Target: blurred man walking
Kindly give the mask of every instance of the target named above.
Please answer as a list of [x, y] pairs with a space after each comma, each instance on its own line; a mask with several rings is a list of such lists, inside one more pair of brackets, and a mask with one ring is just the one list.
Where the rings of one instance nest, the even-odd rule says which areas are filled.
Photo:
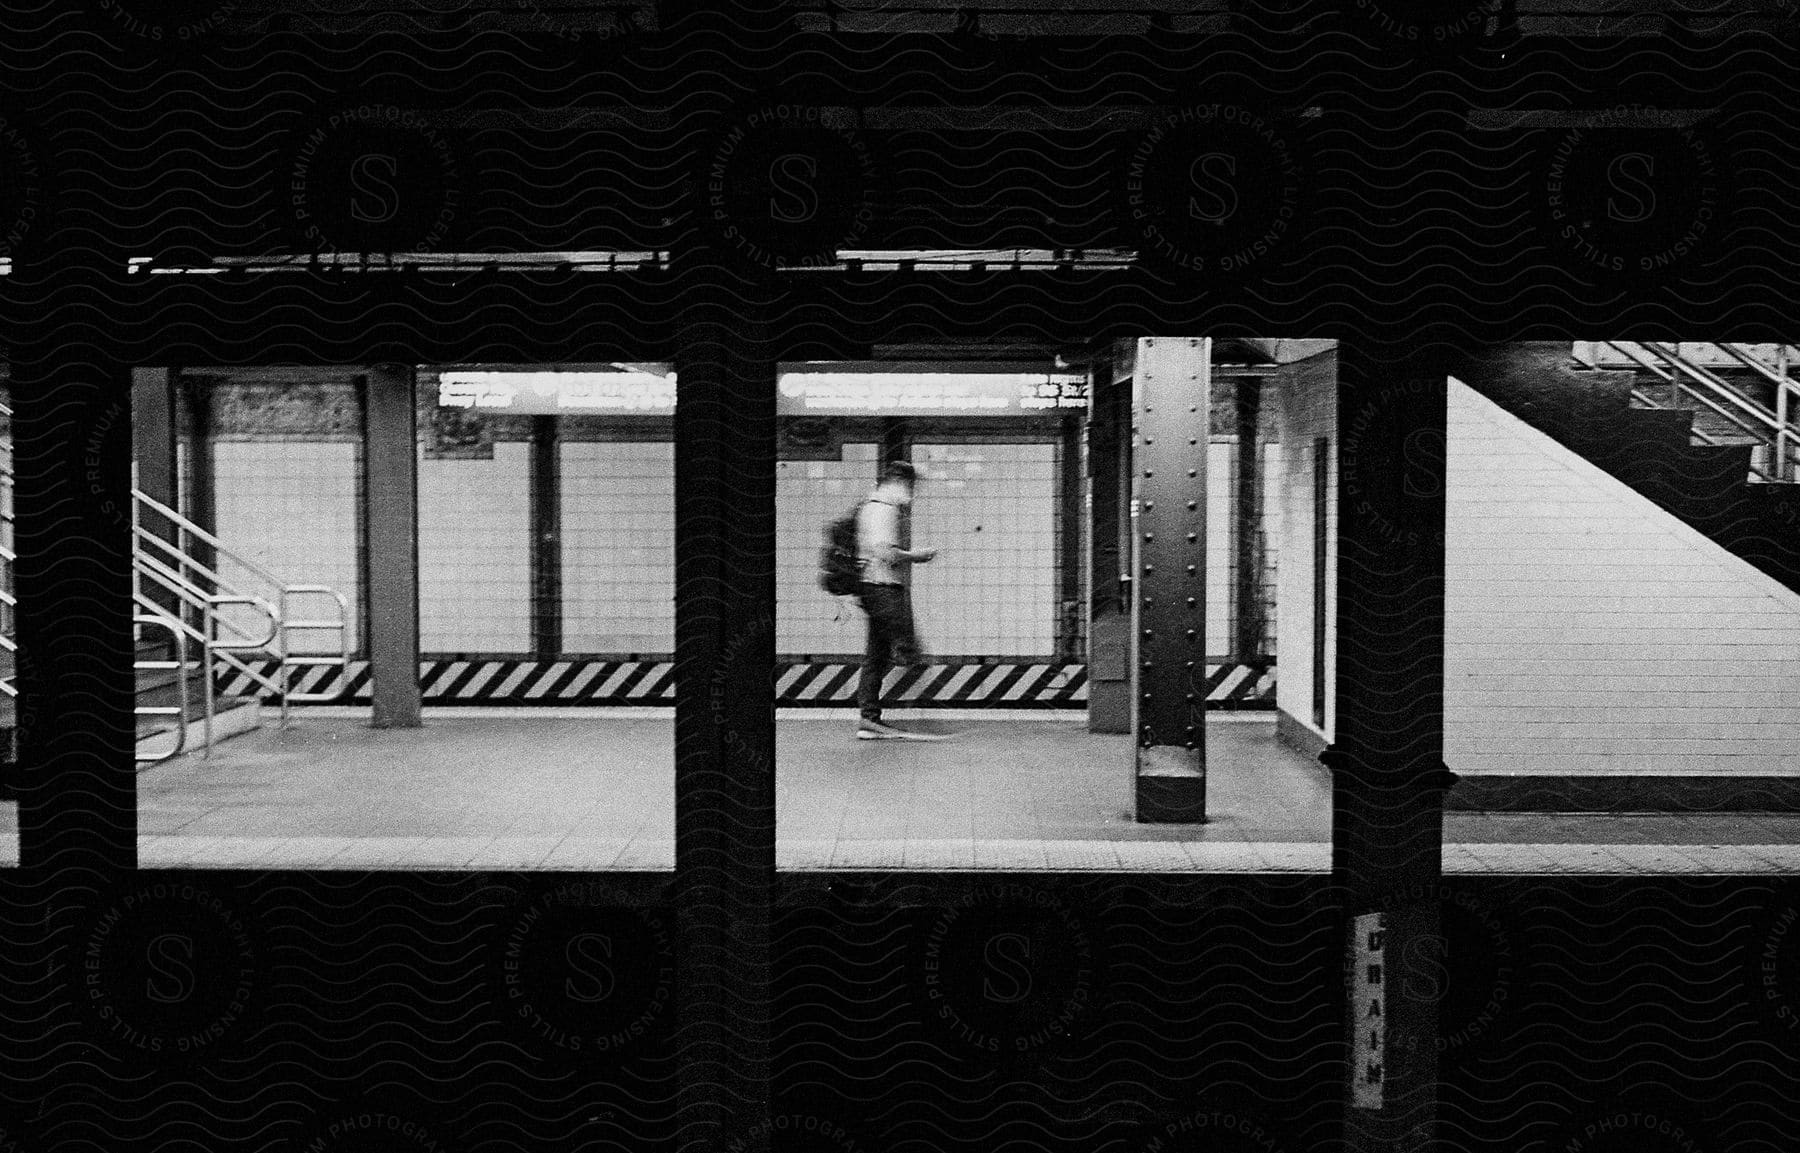
[[910, 599], [910, 565], [930, 562], [937, 554], [937, 548], [902, 548], [902, 515], [911, 505], [917, 478], [916, 468], [908, 462], [894, 462], [885, 467], [881, 482], [861, 508], [857, 518], [859, 558], [862, 568], [859, 598], [868, 620], [867, 646], [859, 687], [859, 739], [932, 739], [883, 723], [880, 692], [888, 671], [896, 664], [914, 665], [921, 656]]

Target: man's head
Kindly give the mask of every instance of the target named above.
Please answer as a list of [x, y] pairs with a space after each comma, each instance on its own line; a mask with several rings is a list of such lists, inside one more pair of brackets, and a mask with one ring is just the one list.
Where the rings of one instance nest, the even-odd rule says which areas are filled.
[[917, 470], [910, 462], [896, 461], [887, 464], [881, 475], [881, 487], [888, 490], [900, 503], [911, 503], [917, 478]]

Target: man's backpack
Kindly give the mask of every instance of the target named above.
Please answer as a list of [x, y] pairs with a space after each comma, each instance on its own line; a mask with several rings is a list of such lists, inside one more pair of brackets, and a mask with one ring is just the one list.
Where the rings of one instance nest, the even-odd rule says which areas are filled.
[[861, 581], [861, 566], [859, 558], [857, 520], [862, 506], [860, 504], [827, 524], [825, 531], [825, 542], [821, 552], [819, 582], [824, 591], [835, 596], [855, 595], [859, 590]]

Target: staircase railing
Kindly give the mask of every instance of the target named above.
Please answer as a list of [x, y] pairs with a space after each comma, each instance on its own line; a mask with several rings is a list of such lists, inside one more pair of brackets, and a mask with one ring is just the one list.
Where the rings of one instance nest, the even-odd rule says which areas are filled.
[[[1800, 428], [1794, 424], [1793, 415], [1800, 412], [1800, 405], [1790, 403], [1790, 394], [1800, 397], [1800, 387], [1785, 375], [1787, 347], [1783, 346], [1781, 371], [1771, 368], [1739, 346], [1720, 344], [1713, 346], [1775, 383], [1775, 407], [1767, 406], [1752, 398], [1707, 367], [1682, 354], [1678, 347], [1664, 343], [1600, 341], [1669, 386], [1674, 397], [1686, 395], [1765, 447], [1767, 468], [1753, 463], [1750, 470], [1758, 480], [1774, 483], [1794, 483], [1800, 476], [1800, 461], [1796, 461], [1796, 449], [1800, 447]], [[1709, 435], [1701, 438], [1713, 442]]]
[[1773, 449], [1779, 480], [1792, 481], [1800, 478], [1800, 383], [1788, 376], [1788, 368], [1793, 362], [1793, 351], [1787, 343], [1779, 346], [1777, 367], [1771, 367], [1739, 345], [1721, 343], [1720, 348], [1732, 357], [1758, 373], [1774, 385], [1776, 434]]
[[[175, 738], [168, 751], [146, 755], [140, 751], [136, 757], [138, 763], [161, 763], [179, 754], [187, 744], [189, 702], [188, 691], [188, 676], [193, 666], [187, 657], [187, 638], [176, 620], [161, 612], [134, 614], [133, 622], [139, 628], [161, 628], [170, 634], [173, 660], [144, 659], [141, 655], [134, 662], [135, 671], [173, 670], [175, 674], [176, 704], [171, 706], [137, 705], [134, 710], [137, 716], [173, 716], [175, 720]], [[207, 744], [210, 748], [210, 716], [208, 716]]]
[[[292, 686], [293, 669], [311, 667], [347, 668], [349, 605], [343, 594], [326, 585], [284, 582], [266, 569], [229, 549], [219, 538], [170, 507], [135, 488], [132, 493], [133, 597], [138, 608], [167, 622], [179, 636], [201, 647], [207, 748], [211, 745], [211, 725], [215, 713], [214, 674], [223, 667], [235, 672], [280, 700], [280, 726], [287, 726], [291, 703], [330, 703], [341, 698], [342, 684], [336, 692], [295, 692]], [[293, 652], [294, 634], [335, 633], [336, 644], [325, 651]], [[254, 591], [235, 586], [221, 571], [221, 559], [248, 574], [259, 587]], [[145, 511], [162, 518], [172, 529], [173, 540], [142, 525]], [[276, 664], [271, 674], [244, 657], [247, 652], [270, 652]], [[303, 618], [297, 610], [304, 602], [325, 600], [324, 612]], [[195, 541], [210, 550], [211, 564], [196, 557]], [[243, 613], [220, 610], [249, 609], [255, 626], [246, 625]]]

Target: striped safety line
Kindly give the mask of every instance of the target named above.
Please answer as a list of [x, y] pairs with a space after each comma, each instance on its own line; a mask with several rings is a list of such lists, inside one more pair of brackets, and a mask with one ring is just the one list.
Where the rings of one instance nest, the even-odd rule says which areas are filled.
[[[673, 705], [676, 686], [672, 661], [457, 659], [421, 661], [420, 678], [424, 704], [531, 706], [608, 705]], [[892, 669], [884, 686], [884, 701], [905, 706], [1026, 709], [1085, 708], [1089, 698], [1085, 663], [950, 661]], [[855, 704], [861, 664], [846, 662], [780, 664], [776, 672], [776, 704], [785, 707], [843, 707]], [[1206, 702], [1209, 708], [1273, 708], [1276, 671], [1272, 660], [1206, 666]], [[300, 694], [333, 694], [339, 704], [365, 704], [371, 700], [369, 662], [355, 659], [345, 668], [307, 666], [294, 670], [292, 688]], [[249, 675], [222, 667], [217, 691], [234, 697], [255, 695]], [[274, 676], [274, 661], [249, 662], [266, 676]]]

